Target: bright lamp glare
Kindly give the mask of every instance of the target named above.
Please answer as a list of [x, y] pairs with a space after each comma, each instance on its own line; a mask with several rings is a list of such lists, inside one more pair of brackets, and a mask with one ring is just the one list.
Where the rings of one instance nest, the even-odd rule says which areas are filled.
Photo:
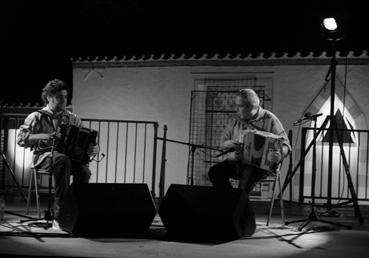
[[337, 24], [335, 19], [333, 18], [326, 18], [323, 20], [323, 24], [326, 29], [330, 31], [333, 31], [337, 29]]

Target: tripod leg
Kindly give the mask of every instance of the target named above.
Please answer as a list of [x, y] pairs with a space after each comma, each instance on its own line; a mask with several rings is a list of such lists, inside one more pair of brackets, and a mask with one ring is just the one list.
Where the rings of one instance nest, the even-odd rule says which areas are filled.
[[341, 227], [344, 227], [348, 229], [352, 229], [352, 228], [351, 226], [340, 224], [342, 223], [328, 221], [320, 219], [317, 220], [317, 221], [333, 225]]
[[358, 216], [359, 222], [361, 224], [363, 224], [363, 219], [361, 215], [360, 209], [358, 203], [357, 197], [352, 180], [350, 172], [349, 167], [344, 151], [342, 143], [341, 138], [337, 132], [337, 137], [339, 138], [339, 142], [340, 150], [341, 154], [345, 169], [345, 173], [347, 178], [349, 188], [351, 196], [353, 200], [354, 205], [355, 215]]
[[300, 231], [305, 227], [311, 222], [314, 220], [308, 219], [303, 223], [303, 224], [298, 227], [298, 231]]
[[305, 222], [297, 228], [299, 229], [297, 230], [301, 231], [302, 229], [303, 228], [311, 222], [315, 220], [316, 220], [316, 216], [315, 209], [314, 205], [311, 202], [311, 210], [309, 215], [307, 219], [303, 219], [287, 222], [286, 224], [294, 223], [299, 222]]
[[300, 219], [298, 220], [289, 221], [285, 222], [286, 225], [294, 223], [303, 222], [307, 221], [308, 220], [310, 219]]

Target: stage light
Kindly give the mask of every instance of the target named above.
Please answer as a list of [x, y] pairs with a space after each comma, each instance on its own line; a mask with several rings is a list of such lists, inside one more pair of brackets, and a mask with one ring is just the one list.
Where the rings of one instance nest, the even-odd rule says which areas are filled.
[[332, 32], [336, 31], [338, 27], [336, 22], [335, 18], [331, 17], [327, 18], [326, 17], [323, 21], [323, 25], [326, 30], [327, 28], [327, 30]]

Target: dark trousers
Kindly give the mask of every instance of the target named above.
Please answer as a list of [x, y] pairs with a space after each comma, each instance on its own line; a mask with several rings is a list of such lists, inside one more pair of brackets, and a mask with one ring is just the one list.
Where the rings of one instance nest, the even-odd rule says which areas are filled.
[[48, 157], [37, 167], [40, 168], [48, 169], [52, 168], [55, 186], [54, 211], [53, 218], [58, 221], [61, 228], [66, 231], [71, 232], [78, 217], [78, 209], [76, 200], [70, 182], [71, 175], [73, 175], [73, 184], [84, 183], [88, 183], [91, 176], [91, 172], [87, 166], [72, 162], [68, 156], [55, 151], [52, 157]]
[[242, 166], [232, 161], [225, 160], [216, 164], [209, 169], [208, 175], [210, 180], [215, 187], [221, 190], [229, 190], [233, 188], [233, 187], [229, 179], [235, 179], [239, 180], [239, 188], [243, 190], [248, 194], [252, 191], [256, 183], [266, 176], [266, 171], [265, 171], [253, 166], [245, 165]]

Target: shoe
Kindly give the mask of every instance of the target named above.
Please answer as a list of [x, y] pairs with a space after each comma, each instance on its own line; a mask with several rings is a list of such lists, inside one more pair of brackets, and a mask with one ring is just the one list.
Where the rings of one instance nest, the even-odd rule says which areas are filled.
[[52, 223], [52, 229], [55, 230], [61, 230], [61, 229], [58, 222], [55, 220], [53, 220]]

